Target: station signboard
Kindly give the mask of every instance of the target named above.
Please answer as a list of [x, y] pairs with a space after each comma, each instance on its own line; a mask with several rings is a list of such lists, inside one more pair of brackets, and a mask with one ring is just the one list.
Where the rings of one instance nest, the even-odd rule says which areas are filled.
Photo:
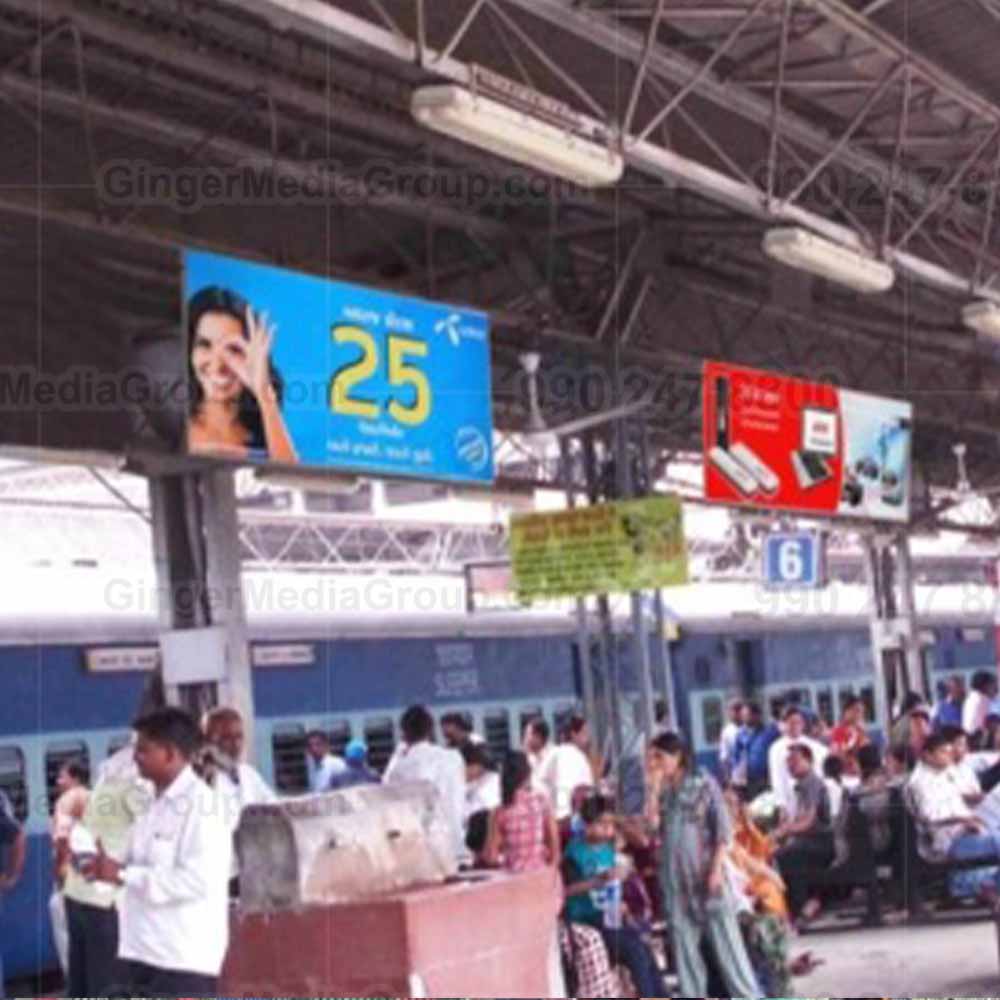
[[796, 532], [776, 532], [766, 536], [762, 550], [762, 569], [763, 583], [770, 589], [798, 589], [821, 588], [826, 585], [826, 567], [825, 534], [813, 531]]
[[707, 362], [703, 374], [703, 437], [705, 498], [712, 501], [764, 509], [897, 522], [908, 521], [913, 413], [910, 403], [717, 362]]
[[687, 558], [681, 501], [676, 497], [651, 497], [643, 499], [615, 502], [563, 511], [512, 515], [510, 540], [515, 591], [522, 602], [637, 591], [687, 583]]
[[486, 314], [189, 249], [184, 252], [187, 395], [186, 446], [188, 453], [235, 461], [480, 484], [493, 482], [493, 458], [489, 320]]

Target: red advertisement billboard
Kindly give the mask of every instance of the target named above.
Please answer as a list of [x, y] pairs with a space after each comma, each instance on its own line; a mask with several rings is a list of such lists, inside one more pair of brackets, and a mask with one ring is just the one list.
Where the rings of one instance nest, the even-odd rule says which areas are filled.
[[708, 500], [763, 509], [903, 522], [909, 518], [912, 407], [909, 403], [718, 362], [706, 362], [703, 374], [703, 438], [705, 495]]

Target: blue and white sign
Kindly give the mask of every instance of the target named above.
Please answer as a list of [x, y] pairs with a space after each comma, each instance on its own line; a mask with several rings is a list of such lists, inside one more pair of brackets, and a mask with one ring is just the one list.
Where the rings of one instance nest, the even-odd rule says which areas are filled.
[[483, 313], [401, 296], [218, 255], [190, 250], [184, 252], [189, 403], [187, 431], [188, 452], [232, 459], [459, 482], [491, 483], [493, 475], [489, 318]]
[[773, 533], [766, 537], [763, 549], [763, 581], [766, 586], [774, 588], [820, 588], [825, 586], [825, 538], [818, 532]]

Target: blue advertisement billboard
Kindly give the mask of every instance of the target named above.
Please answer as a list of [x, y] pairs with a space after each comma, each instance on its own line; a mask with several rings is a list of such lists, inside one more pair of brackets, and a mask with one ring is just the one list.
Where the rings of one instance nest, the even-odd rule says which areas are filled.
[[469, 483], [492, 483], [493, 469], [489, 320], [485, 314], [200, 251], [184, 251], [189, 402], [186, 439], [188, 452], [244, 462], [260, 462]]

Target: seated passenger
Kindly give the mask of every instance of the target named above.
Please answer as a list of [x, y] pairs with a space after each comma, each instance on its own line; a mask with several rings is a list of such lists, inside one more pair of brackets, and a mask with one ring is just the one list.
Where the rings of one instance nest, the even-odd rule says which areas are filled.
[[969, 749], [967, 735], [961, 728], [952, 726], [942, 726], [939, 731], [940, 735], [950, 742], [952, 751], [952, 760], [951, 773], [967, 805], [973, 809], [980, 805], [985, 797], [978, 776], [969, 759]]
[[587, 799], [579, 810], [585, 826], [584, 836], [574, 839], [567, 848], [564, 856], [563, 875], [566, 886], [566, 914], [571, 923], [589, 925], [600, 933], [614, 962], [627, 968], [641, 996], [658, 997], [667, 996], [662, 976], [652, 953], [640, 934], [624, 918], [622, 903], [622, 883], [629, 874], [628, 869], [617, 865], [616, 844], [616, 828], [612, 802], [603, 796], [596, 795]]
[[734, 829], [734, 840], [728, 858], [734, 885], [741, 893], [740, 923], [747, 952], [765, 996], [774, 997], [792, 992], [791, 981], [793, 976], [806, 975], [820, 964], [808, 951], [792, 960], [790, 956], [790, 926], [785, 898], [785, 885], [780, 875], [769, 863], [774, 850], [770, 839], [757, 828], [748, 815], [747, 808], [735, 790], [730, 789], [724, 794]]
[[922, 855], [929, 861], [953, 860], [981, 860], [988, 862], [1000, 860], [1000, 838], [987, 832], [986, 823], [972, 811], [954, 778], [952, 745], [944, 735], [938, 733], [928, 737], [921, 759], [907, 786], [909, 802], [922, 834], [919, 847]]
[[901, 785], [902, 778], [892, 779], [882, 764], [880, 751], [877, 746], [870, 744], [858, 750], [857, 758], [862, 782], [850, 795], [867, 820], [873, 849], [879, 856], [889, 849], [892, 841], [891, 798], [893, 784]]
[[370, 767], [368, 761], [368, 749], [366, 743], [360, 739], [354, 739], [349, 742], [345, 748], [344, 755], [346, 769], [333, 775], [328, 786], [328, 791], [338, 791], [353, 787], [380, 784], [382, 779], [379, 774]]
[[850, 696], [844, 706], [841, 722], [831, 731], [830, 744], [831, 753], [844, 761], [845, 773], [853, 775], [858, 774], [857, 752], [870, 742], [865, 725], [865, 705], [860, 697]]
[[821, 908], [818, 898], [810, 898], [810, 874], [818, 869], [824, 869], [830, 865], [834, 856], [831, 810], [828, 791], [823, 780], [815, 774], [812, 749], [808, 744], [796, 743], [788, 749], [788, 769], [793, 778], [796, 801], [793, 818], [782, 823], [775, 832], [775, 839], [781, 846], [776, 856], [778, 867], [787, 885], [789, 909], [794, 919], [804, 922], [814, 918]]
[[792, 706], [786, 710], [784, 717], [785, 735], [774, 742], [769, 751], [769, 771], [772, 790], [787, 819], [795, 816], [797, 805], [796, 780], [791, 771], [789, 750], [793, 745], [806, 747], [810, 750], [809, 759], [817, 776], [821, 776], [823, 763], [828, 754], [827, 747], [805, 735], [806, 719], [802, 709], [797, 706]]
[[785, 896], [785, 884], [779, 873], [772, 866], [775, 850], [774, 842], [750, 818], [746, 805], [735, 790], [729, 789], [724, 794], [733, 825], [733, 843], [730, 850], [731, 858], [738, 869], [743, 872], [747, 880], [747, 890], [764, 911], [783, 919], [787, 918], [788, 912]]

